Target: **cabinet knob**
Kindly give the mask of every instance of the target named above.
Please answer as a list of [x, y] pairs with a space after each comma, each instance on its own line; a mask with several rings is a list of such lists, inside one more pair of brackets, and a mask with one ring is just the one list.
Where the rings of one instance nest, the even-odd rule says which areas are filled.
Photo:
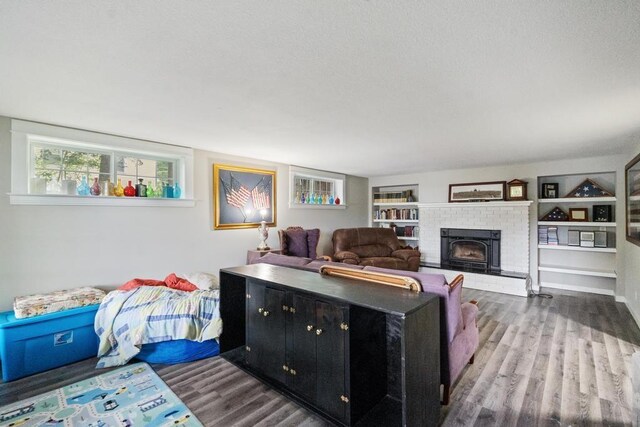
[[283, 370], [288, 372], [289, 371], [289, 367], [287, 365], [283, 365]]
[[343, 331], [347, 331], [349, 328], [347, 323], [343, 322], [340, 325], [340, 329], [345, 330]]
[[316, 330], [316, 335], [318, 335], [318, 336], [322, 334], [323, 332], [324, 331], [320, 328], [319, 328], [317, 329]]
[[290, 308], [286, 305], [283, 305], [282, 308], [283, 311], [288, 311], [289, 309]]
[[340, 396], [341, 401], [345, 402], [343, 403], [348, 403], [349, 401], [348, 397], [343, 395]]
[[306, 329], [310, 332], [313, 331], [314, 327], [313, 325], [307, 325]]
[[261, 307], [259, 308], [258, 309], [258, 313], [263, 313], [264, 309]]
[[290, 372], [290, 374], [295, 376], [297, 373], [295, 369], [291, 369]]
[[264, 317], [265, 317], [269, 316], [270, 312], [268, 310], [264, 310], [263, 313], [262, 313]]

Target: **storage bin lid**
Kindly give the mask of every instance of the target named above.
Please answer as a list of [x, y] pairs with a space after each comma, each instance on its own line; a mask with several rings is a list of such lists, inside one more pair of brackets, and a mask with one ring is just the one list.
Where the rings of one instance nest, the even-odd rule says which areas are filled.
[[16, 319], [14, 311], [0, 312], [0, 329], [3, 329], [49, 321], [50, 320], [81, 314], [87, 312], [96, 312], [101, 304], [95, 304], [86, 306], [40, 315], [21, 319]]

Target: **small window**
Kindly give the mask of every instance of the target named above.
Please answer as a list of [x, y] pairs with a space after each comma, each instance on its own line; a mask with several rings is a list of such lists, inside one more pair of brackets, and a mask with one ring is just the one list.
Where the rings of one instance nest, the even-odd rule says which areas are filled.
[[[111, 196], [101, 190], [101, 196], [78, 196], [75, 189], [85, 178], [89, 186], [97, 179], [101, 187], [108, 181], [115, 185], [120, 180], [125, 187], [130, 180], [133, 186], [141, 180], [155, 189], [166, 186], [179, 187], [180, 198], [190, 200], [192, 196], [192, 177], [193, 151], [187, 148], [41, 124], [12, 120], [12, 179], [10, 200], [12, 204], [99, 204], [103, 205], [116, 204], [126, 205], [127, 200]], [[162, 200], [145, 203], [161, 206], [166, 200]]]
[[290, 207], [311, 208], [340, 208], [346, 205], [344, 186], [345, 184], [345, 175], [300, 168], [292, 166], [290, 169]]

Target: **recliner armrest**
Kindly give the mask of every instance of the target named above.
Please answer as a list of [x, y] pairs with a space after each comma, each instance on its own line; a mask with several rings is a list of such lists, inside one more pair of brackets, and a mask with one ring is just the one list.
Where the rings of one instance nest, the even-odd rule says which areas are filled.
[[391, 255], [393, 257], [402, 259], [406, 261], [407, 261], [411, 258], [416, 257], [420, 258], [420, 252], [414, 249], [398, 249], [400, 250], [393, 251]]
[[336, 252], [333, 256], [334, 259], [341, 262], [347, 260], [353, 260], [357, 262], [360, 260], [357, 254], [354, 253], [349, 251], [338, 251], [340, 252]]

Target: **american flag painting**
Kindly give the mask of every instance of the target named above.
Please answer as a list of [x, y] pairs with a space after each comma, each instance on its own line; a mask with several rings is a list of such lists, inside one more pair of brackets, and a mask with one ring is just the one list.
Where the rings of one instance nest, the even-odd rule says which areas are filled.
[[259, 183], [255, 186], [251, 192], [252, 199], [254, 208], [258, 210], [269, 209], [271, 204], [270, 203], [270, 195], [271, 189], [270, 180], [268, 180], [263, 177]]
[[587, 179], [583, 182], [568, 194], [567, 197], [608, 197], [613, 194], [601, 188], [600, 186], [590, 179]]
[[253, 169], [224, 165], [214, 165], [214, 229], [257, 227], [263, 219], [268, 225], [275, 226], [275, 171]]

